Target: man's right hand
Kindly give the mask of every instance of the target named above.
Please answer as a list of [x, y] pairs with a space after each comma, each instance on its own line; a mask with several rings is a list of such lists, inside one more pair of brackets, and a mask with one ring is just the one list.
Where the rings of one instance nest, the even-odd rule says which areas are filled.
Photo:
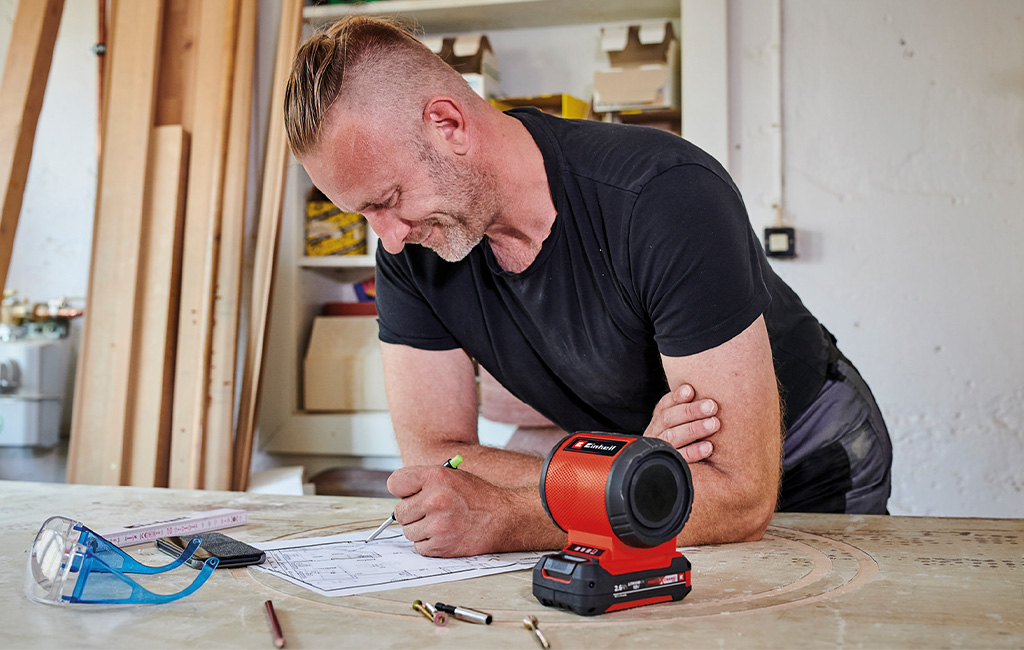
[[403, 500], [394, 509], [397, 521], [402, 524], [404, 536], [414, 543], [416, 551], [424, 556], [455, 557], [525, 549], [542, 550], [558, 548], [565, 544], [565, 536], [552, 524], [540, 505], [536, 486], [512, 487], [497, 486], [465, 470], [453, 470], [437, 466], [411, 466], [396, 470], [388, 480], [388, 490]]
[[673, 445], [688, 463], [694, 463], [710, 457], [713, 452], [713, 444], [705, 439], [718, 431], [721, 425], [720, 421], [715, 415], [718, 411], [718, 404], [713, 400], [704, 398], [694, 402], [695, 390], [688, 384], [683, 384], [661, 398], [655, 408], [651, 421], [643, 435], [651, 437], [658, 437]]

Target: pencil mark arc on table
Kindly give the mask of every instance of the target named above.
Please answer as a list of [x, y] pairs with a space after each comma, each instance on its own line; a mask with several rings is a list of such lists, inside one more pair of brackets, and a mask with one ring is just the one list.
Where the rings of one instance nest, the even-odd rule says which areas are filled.
[[[551, 627], [566, 625], [611, 625], [633, 620], [652, 624], [687, 618], [707, 618], [727, 615], [736, 616], [795, 608], [841, 597], [869, 584], [879, 574], [879, 565], [872, 556], [856, 546], [821, 535], [775, 525], [769, 527], [763, 539], [775, 545], [794, 563], [809, 563], [810, 567], [806, 572], [787, 583], [759, 591], [731, 596], [725, 594], [705, 600], [692, 599], [692, 594], [682, 601], [622, 611], [599, 617], [582, 617], [542, 606], [529, 600], [527, 608], [509, 609], [507, 603], [522, 599], [522, 593], [531, 593], [521, 583], [533, 581], [529, 572], [505, 574], [513, 579], [514, 599], [494, 597], [495, 606], [480, 605], [494, 615], [494, 625], [521, 626], [523, 611], [545, 611], [545, 625]], [[258, 579], [255, 572], [243, 568], [231, 570], [232, 576], [277, 598], [287, 598], [328, 610], [343, 608], [388, 618], [416, 618], [416, 613], [408, 609], [402, 590], [381, 592], [336, 598], [323, 597], [290, 584], [287, 592], [278, 588], [278, 581], [269, 576], [271, 584]], [[314, 529], [282, 536], [277, 540], [359, 530], [366, 524], [362, 522]], [[698, 555], [723, 551], [705, 548], [693, 550]], [[701, 587], [695, 565], [695, 590]], [[837, 561], [844, 566], [837, 569]]]

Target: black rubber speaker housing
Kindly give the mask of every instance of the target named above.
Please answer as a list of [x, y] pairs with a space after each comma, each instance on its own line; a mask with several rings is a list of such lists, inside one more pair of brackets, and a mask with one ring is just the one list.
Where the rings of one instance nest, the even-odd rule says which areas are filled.
[[687, 464], [675, 448], [661, 439], [644, 437], [625, 447], [611, 466], [606, 486], [606, 508], [613, 532], [620, 540], [631, 546], [645, 548], [654, 547], [676, 537], [684, 526], [690, 514], [693, 498], [692, 478]]

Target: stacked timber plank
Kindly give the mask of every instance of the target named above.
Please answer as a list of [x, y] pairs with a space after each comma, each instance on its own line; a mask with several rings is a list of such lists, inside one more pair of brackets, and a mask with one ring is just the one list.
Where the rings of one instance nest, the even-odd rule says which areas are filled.
[[261, 195], [259, 210], [260, 218], [254, 255], [252, 285], [253, 289], [248, 332], [246, 339], [232, 480], [232, 489], [244, 490], [248, 485], [256, 416], [259, 404], [260, 378], [266, 342], [266, 329], [269, 322], [274, 272], [288, 155], [284, 124], [284, 107], [285, 87], [301, 32], [302, 0], [285, 0], [283, 4], [274, 67]]
[[138, 300], [146, 288], [139, 285], [142, 237], [148, 222], [146, 196], [162, 10], [160, 0], [117, 3], [110, 36], [114, 44], [108, 58], [109, 79], [105, 121], [108, 126], [102, 136], [104, 150], [98, 173], [97, 201], [89, 289], [76, 385], [69, 459], [69, 477], [72, 481], [120, 485], [129, 475], [132, 440], [129, 427], [135, 411], [134, 389], [137, 367]]
[[[119, 0], [109, 15], [103, 127], [89, 292], [77, 374], [68, 465], [68, 482], [186, 488], [243, 489], [247, 487], [264, 338], [280, 217], [287, 152], [282, 121], [283, 85], [300, 35], [302, 0], [283, 1], [259, 218], [251, 311], [242, 312], [242, 275], [258, 0]], [[234, 381], [244, 360], [243, 385]], [[248, 333], [240, 336], [240, 322], [248, 323]], [[240, 341], [245, 341], [245, 355], [239, 355]]]

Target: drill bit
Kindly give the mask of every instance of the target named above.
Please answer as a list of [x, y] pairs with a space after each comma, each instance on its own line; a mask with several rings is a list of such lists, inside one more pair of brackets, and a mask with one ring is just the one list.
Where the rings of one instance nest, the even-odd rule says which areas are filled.
[[446, 613], [438, 611], [428, 603], [419, 600], [415, 600], [412, 605], [412, 608], [420, 613], [427, 619], [432, 621], [435, 625], [442, 626], [446, 625], [448, 621], [448, 618]]
[[459, 607], [438, 602], [434, 605], [436, 609], [454, 616], [457, 619], [480, 624], [491, 624], [493, 618], [491, 614], [467, 608]]
[[530, 616], [523, 619], [524, 627], [533, 632], [539, 644], [546, 650], [551, 647], [549, 643], [539, 628], [537, 618], [533, 616]]

